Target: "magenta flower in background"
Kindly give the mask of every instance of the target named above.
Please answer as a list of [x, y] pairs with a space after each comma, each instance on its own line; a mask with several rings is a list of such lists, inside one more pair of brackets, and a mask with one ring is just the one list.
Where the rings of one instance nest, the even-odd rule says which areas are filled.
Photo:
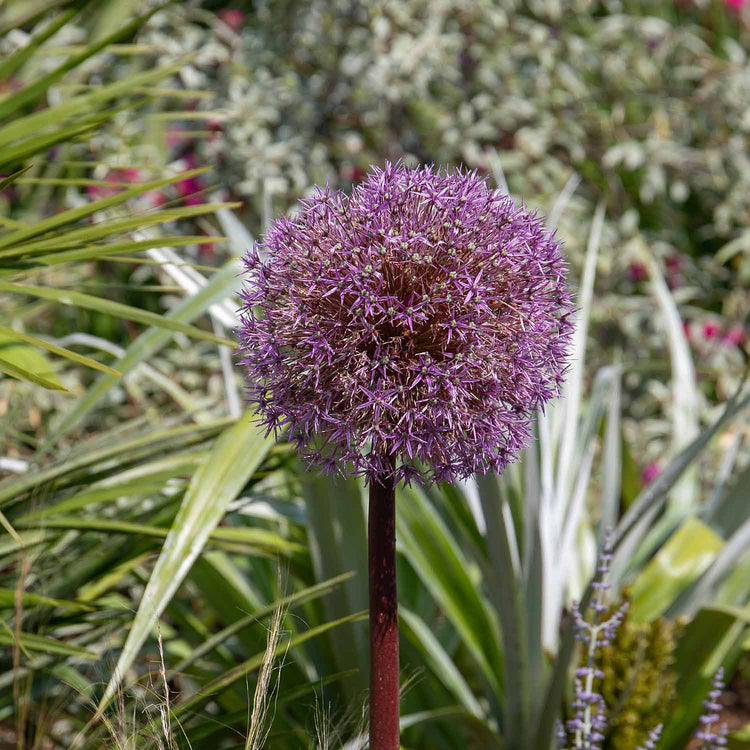
[[413, 169], [391, 164], [373, 170], [351, 195], [319, 188], [292, 219], [280, 217], [273, 223], [261, 244], [247, 254], [241, 323], [238, 332], [250, 396], [270, 430], [287, 430], [303, 456], [329, 470], [352, 471], [371, 479], [432, 481], [465, 477], [476, 471], [502, 470], [529, 441], [533, 412], [557, 394], [566, 368], [566, 352], [572, 329], [572, 305], [560, 246], [539, 218], [489, 186], [476, 173], [457, 170]]
[[[175, 187], [179, 195], [184, 199], [183, 204], [187, 206], [195, 205], [199, 205], [206, 202], [203, 194], [204, 186], [199, 176], [194, 176], [179, 181], [175, 183]], [[188, 153], [183, 159], [186, 170], [194, 169], [197, 165], [197, 161], [194, 154]]]
[[703, 327], [703, 334], [706, 339], [711, 339], [715, 338], [719, 335], [720, 331], [719, 327], [716, 323], [712, 322], [706, 322]]
[[722, 341], [729, 346], [740, 347], [743, 345], [745, 338], [745, 333], [744, 328], [740, 325], [734, 325], [723, 335]]
[[646, 280], [648, 277], [648, 271], [645, 265], [639, 262], [633, 262], [628, 265], [627, 270], [628, 277], [632, 283], [637, 283]]
[[92, 201], [106, 198], [115, 195], [129, 183], [137, 183], [141, 178], [141, 173], [139, 169], [135, 168], [123, 168], [111, 170], [104, 179], [108, 183], [112, 183], [111, 186], [97, 185], [88, 185], [87, 192]]
[[243, 27], [245, 20], [245, 15], [241, 10], [226, 8], [218, 11], [218, 18], [235, 32], [237, 32]]
[[643, 486], [650, 484], [654, 479], [660, 475], [661, 471], [661, 467], [658, 461], [652, 461], [645, 467], [643, 469], [641, 473], [641, 481]]

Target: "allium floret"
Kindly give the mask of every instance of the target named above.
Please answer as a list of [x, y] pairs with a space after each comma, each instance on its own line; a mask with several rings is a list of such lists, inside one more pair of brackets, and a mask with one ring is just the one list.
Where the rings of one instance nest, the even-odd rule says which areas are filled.
[[463, 478], [477, 471], [502, 470], [529, 441], [532, 415], [558, 392], [565, 370], [573, 312], [560, 245], [537, 216], [486, 184], [475, 172], [389, 165], [372, 171], [350, 196], [325, 187], [303, 202], [293, 218], [279, 217], [244, 259], [246, 270], [239, 336], [250, 401], [257, 403], [264, 424], [276, 431], [286, 430], [302, 455], [328, 470], [418, 482]]

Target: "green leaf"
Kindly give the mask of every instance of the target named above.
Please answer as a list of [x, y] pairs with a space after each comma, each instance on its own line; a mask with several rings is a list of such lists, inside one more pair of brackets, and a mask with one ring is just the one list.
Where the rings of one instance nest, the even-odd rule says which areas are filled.
[[[7, 79], [30, 59], [43, 43], [53, 36], [82, 10], [83, 5], [79, 7], [68, 9], [60, 14], [40, 32], [32, 37], [27, 44], [10, 55], [0, 63], [0, 80]], [[0, 190], [4, 186], [0, 183]]]
[[[113, 432], [103, 434], [102, 439], [84, 445], [83, 449], [48, 467], [28, 472], [23, 475], [0, 482], [0, 508], [19, 501], [29, 492], [48, 483], [62, 480], [67, 476], [114, 459], [132, 461], [138, 456], [150, 456], [161, 451], [174, 450], [209, 439], [237, 421], [233, 418], [225, 417], [201, 424], [192, 424], [160, 430], [145, 431], [135, 437], [131, 436], [124, 437]], [[190, 456], [184, 456], [185, 461], [190, 462]]]
[[150, 578], [120, 657], [99, 706], [99, 711], [108, 703], [131, 665], [154, 624], [174, 594], [226, 510], [264, 459], [274, 440], [263, 436], [262, 431], [251, 420], [251, 415], [247, 414], [219, 437], [208, 460], [202, 465], [192, 479]]
[[[699, 399], [695, 371], [687, 338], [683, 329], [682, 320], [674, 299], [664, 279], [658, 264], [650, 253], [646, 254], [652, 288], [664, 318], [669, 346], [672, 372], [673, 410], [673, 427], [672, 448], [675, 454], [699, 434], [698, 419]], [[672, 489], [670, 508], [683, 511], [694, 508], [698, 498], [698, 467], [694, 466], [687, 469]]]
[[615, 555], [612, 568], [622, 567], [623, 561], [631, 558], [635, 547], [640, 543], [654, 518], [664, 505], [666, 494], [719, 430], [729, 423], [750, 404], [750, 395], [742, 396], [744, 380], [737, 391], [727, 402], [723, 411], [719, 418], [686, 447], [667, 465], [662, 473], [642, 491], [624, 515], [617, 527], [615, 541]]
[[[226, 238], [219, 236], [210, 236], [196, 235], [194, 236], [173, 236], [157, 237], [152, 239], [84, 247], [79, 249], [47, 254], [33, 258], [34, 262], [50, 266], [62, 263], [86, 261], [96, 259], [115, 254], [139, 253], [149, 249], [163, 247], [177, 247], [212, 242], [222, 242]], [[194, 264], [186, 263], [185, 265], [195, 266]]]
[[[327, 619], [336, 619], [369, 606], [366, 581], [368, 576], [366, 519], [362, 494], [359, 483], [353, 479], [336, 479], [316, 475], [311, 472], [302, 475], [302, 486], [307, 516], [307, 526], [310, 555], [317, 580], [323, 580], [351, 571], [357, 575], [333, 593], [322, 603]], [[344, 671], [360, 666], [368, 657], [368, 645], [361, 630], [345, 624], [331, 643], [337, 671]], [[366, 675], [363, 669], [351, 680], [346, 681], [345, 690], [351, 687], [350, 699], [367, 688]]]
[[[106, 122], [106, 116], [91, 116], [82, 123], [62, 128], [29, 138], [13, 146], [0, 148], [0, 168], [8, 168], [26, 160], [39, 152], [46, 151], [59, 143], [72, 142], [79, 136], [89, 133]], [[16, 230], [19, 232], [28, 231], [28, 225], [23, 225], [25, 226]], [[2, 239], [0, 239], [0, 245], [2, 245]]]
[[589, 235], [584, 268], [577, 302], [579, 307], [570, 358], [571, 364], [563, 390], [563, 409], [556, 488], [559, 503], [567, 498], [572, 488], [571, 472], [574, 467], [574, 451], [577, 441], [581, 398], [583, 389], [584, 369], [588, 327], [591, 311], [597, 260], [605, 218], [606, 204], [600, 200], [593, 218]]
[[503, 649], [505, 688], [504, 714], [506, 727], [505, 736], [509, 748], [520, 748], [528, 734], [533, 709], [530, 679], [529, 648], [525, 606], [520, 583], [521, 572], [518, 557], [518, 545], [507, 498], [502, 490], [499, 477], [492, 473], [476, 477], [483, 513], [487, 526], [486, 532], [489, 563], [486, 573], [490, 597], [500, 620]]
[[414, 612], [399, 605], [399, 616], [403, 633], [423, 655], [429, 667], [440, 681], [456, 698], [469, 713], [479, 718], [483, 718], [485, 714], [479, 702], [456, 665], [447, 653], [428, 625]]
[[29, 165], [23, 168], [22, 168], [2, 179], [0, 179], [0, 191], [12, 184], [32, 168], [33, 165]]
[[21, 632], [17, 641], [15, 635], [0, 629], [0, 644], [12, 646], [19, 642], [21, 648], [31, 651], [38, 651], [48, 654], [57, 654], [70, 657], [95, 661], [100, 659], [100, 655], [88, 650], [64, 642], [53, 638]]
[[132, 480], [102, 487], [94, 487], [82, 491], [31, 512], [25, 513], [18, 521], [28, 522], [80, 509], [91, 505], [100, 503], [126, 496], [131, 497], [156, 493], [163, 489], [166, 483], [162, 476], [157, 479]]
[[683, 748], [689, 735], [697, 726], [699, 716], [713, 677], [721, 665], [728, 671], [739, 655], [750, 621], [750, 609], [743, 610], [727, 607], [711, 607], [700, 610], [696, 616], [679, 635], [673, 668], [678, 678], [676, 690], [679, 698], [671, 708], [666, 720], [663, 734], [659, 746], [666, 748]]
[[682, 525], [669, 539], [641, 572], [632, 585], [632, 596], [629, 618], [636, 623], [649, 622], [665, 612], [680, 592], [684, 590], [706, 570], [724, 545], [723, 540], [714, 531], [697, 519], [689, 518]]
[[415, 488], [399, 488], [397, 502], [397, 542], [421, 579], [463, 640], [468, 650], [479, 665], [484, 676], [490, 684], [495, 695], [502, 696], [503, 663], [498, 625], [491, 612], [489, 605], [478, 589], [477, 582], [470, 577], [468, 564], [455, 540], [423, 493]]
[[39, 385], [51, 390], [58, 390], [66, 392], [69, 390], [55, 380], [38, 374], [25, 369], [5, 359], [4, 355], [0, 355], [0, 372], [17, 379]]
[[168, 317], [120, 303], [71, 290], [60, 290], [55, 288], [23, 285], [0, 281], [0, 291], [18, 294], [23, 294], [49, 300], [63, 304], [93, 310], [147, 325], [154, 326], [181, 333], [193, 337], [236, 348], [237, 344], [231, 340], [178, 321]]
[[[238, 277], [239, 267], [235, 261], [229, 261], [211, 280], [206, 286], [194, 295], [186, 298], [165, 315], [165, 319], [183, 322], [189, 322], [201, 314], [215, 302], [228, 296], [239, 284]], [[102, 375], [87, 391], [48, 439], [51, 445], [75, 426], [100, 401], [110, 388], [119, 381], [114, 376]], [[153, 328], [144, 332], [128, 346], [125, 354], [116, 364], [117, 369], [125, 375], [141, 362], [152, 356], [169, 342], [171, 335], [163, 329]], [[3, 499], [0, 491], [0, 505]]]
[[293, 607], [308, 601], [329, 594], [346, 581], [352, 578], [353, 573], [345, 573], [336, 577], [304, 589], [298, 592], [279, 599], [270, 604], [256, 610], [244, 617], [237, 620], [205, 640], [191, 652], [190, 656], [168, 670], [168, 676], [175, 674], [183, 673], [188, 667], [231, 637], [246, 628], [259, 622], [262, 618], [272, 615], [275, 609]]
[[122, 375], [119, 371], [102, 364], [95, 360], [38, 338], [28, 335], [0, 325], [0, 335], [8, 339], [14, 339], [43, 348], [53, 353], [71, 360], [90, 368], [117, 376]]
[[68, 72], [72, 70], [110, 44], [131, 35], [151, 17], [166, 5], [162, 4], [156, 6], [145, 14], [136, 18], [110, 35], [89, 46], [80, 54], [67, 60], [51, 72], [12, 95], [0, 101], [0, 118], [4, 117], [27, 104], [32, 104], [42, 96], [47, 89], [59, 80]]
[[31, 243], [23, 245], [24, 241], [77, 221], [98, 212], [121, 204], [148, 191], [160, 188], [181, 180], [205, 173], [209, 168], [205, 167], [191, 170], [175, 175], [139, 184], [109, 197], [87, 203], [85, 205], [67, 210], [43, 220], [36, 222], [28, 227], [0, 237], [0, 248], [7, 248], [0, 253], [0, 257], [8, 257], [14, 255], [27, 254], [30, 249], [38, 248], [38, 244]]
[[[12, 257], [10, 256], [34, 255], [41, 252], [76, 249], [76, 251], [86, 249], [81, 247], [92, 241], [113, 236], [134, 230], [139, 230], [170, 221], [198, 216], [215, 211], [223, 207], [238, 205], [234, 203], [214, 203], [180, 207], [119, 219], [101, 221], [95, 224], [74, 229], [69, 229], [60, 234], [42, 239], [0, 252], [0, 256]], [[41, 262], [35, 256], [33, 262]]]
[[[671, 617], [682, 615], [693, 615], [700, 606], [716, 594], [718, 586], [725, 577], [736, 570], [750, 549], [750, 518], [725, 542], [709, 567], [672, 603], [667, 614]], [[746, 577], [740, 599], [745, 601], [750, 590], [750, 581]]]
[[[265, 651], [256, 654], [252, 657], [224, 674], [203, 686], [198, 693], [174, 708], [173, 714], [178, 717], [188, 712], [193, 711], [215, 696], [219, 692], [242, 678], [247, 674], [259, 668], [265, 656]], [[273, 654], [277, 656], [341, 625], [352, 622], [362, 621], [368, 618], [368, 612], [364, 611], [349, 615], [343, 618], [325, 623], [309, 629], [281, 643]]]
[[[39, 606], [59, 607], [66, 609], [82, 611], [93, 611], [95, 608], [85, 603], [75, 601], [55, 599], [25, 591], [21, 593], [21, 604], [24, 609]], [[16, 607], [16, 600], [19, 593], [16, 589], [0, 588], [0, 607]]]
[[[165, 538], [169, 537], [169, 529], [151, 524], [145, 524], [121, 520], [97, 519], [78, 517], [55, 517], [44, 520], [44, 529], [66, 529], [84, 531], [98, 531], [115, 534], [128, 534], [142, 537]], [[249, 546], [257, 551], [266, 550], [287, 556], [302, 553], [304, 548], [266, 529], [241, 527], [222, 527], [211, 530], [207, 538], [214, 542], [223, 542], [243, 546]], [[35, 529], [37, 524], [30, 520], [19, 519], [16, 523], [19, 527]]]

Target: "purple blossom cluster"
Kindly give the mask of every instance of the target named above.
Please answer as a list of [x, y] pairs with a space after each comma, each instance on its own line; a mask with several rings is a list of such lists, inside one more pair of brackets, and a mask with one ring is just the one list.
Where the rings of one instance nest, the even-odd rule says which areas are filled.
[[661, 737], [663, 726], [662, 724], [658, 724], [655, 728], [650, 731], [647, 738], [643, 744], [638, 746], [637, 750], [655, 750]]
[[719, 712], [722, 707], [718, 700], [724, 689], [724, 671], [721, 666], [715, 674], [712, 683], [712, 687], [703, 703], [704, 710], [699, 720], [700, 726], [694, 736], [701, 741], [700, 750], [719, 750], [727, 745], [727, 727], [723, 724], [718, 727], [714, 728], [719, 719]]
[[[603, 672], [594, 666], [598, 650], [611, 643], [627, 612], [627, 602], [602, 622], [601, 617], [608, 608], [603, 598], [611, 585], [603, 580], [608, 573], [612, 557], [612, 537], [607, 535], [598, 558], [596, 573], [592, 586], [596, 596], [591, 607], [591, 622], [587, 621], [577, 605], [573, 606], [572, 611], [577, 639], [584, 644], [585, 663], [575, 671], [575, 690], [572, 704], [573, 716], [567, 723], [567, 730], [572, 740], [571, 748], [584, 748], [588, 750], [601, 750], [607, 725], [606, 708], [604, 698], [595, 688], [595, 681], [604, 678]], [[558, 727], [558, 742], [561, 749], [567, 747], [568, 738], [564, 726]]]
[[[576, 737], [575, 747], [597, 750], [601, 747], [607, 725], [606, 708], [604, 698], [594, 687], [595, 681], [603, 679], [604, 675], [602, 671], [595, 667], [596, 656], [600, 649], [610, 644], [623, 620], [628, 607], [626, 602], [606, 620], [600, 621], [602, 614], [608, 609], [604, 601], [604, 594], [611, 586], [600, 579], [591, 583], [597, 595], [591, 609], [593, 613], [591, 623], [586, 620], [578, 607], [574, 606], [572, 611], [576, 632], [576, 638], [583, 643], [586, 656], [586, 661], [584, 665], [576, 669], [574, 698], [572, 703], [573, 717], [567, 723], [568, 730]], [[602, 576], [607, 573], [611, 555], [606, 548], [599, 557], [598, 574]]]
[[[603, 679], [604, 673], [595, 667], [596, 654], [600, 648], [611, 643], [628, 610], [626, 602], [606, 620], [601, 621], [601, 617], [608, 608], [604, 601], [605, 592], [611, 587], [604, 579], [608, 573], [612, 557], [612, 536], [607, 534], [597, 564], [596, 574], [592, 583], [595, 596], [591, 609], [591, 622], [587, 621], [577, 604], [573, 606], [572, 611], [577, 639], [583, 642], [585, 651], [585, 663], [575, 671], [575, 690], [572, 704], [573, 716], [564, 726], [560, 721], [557, 725], [557, 740], [558, 750], [601, 750], [607, 727], [606, 705], [603, 696], [595, 689], [595, 681]], [[700, 726], [693, 737], [701, 741], [700, 750], [720, 750], [727, 746], [727, 725], [716, 726], [722, 706], [717, 702], [724, 689], [724, 670], [720, 667], [712, 680], [712, 688], [703, 704], [704, 710], [699, 720]], [[643, 744], [638, 746], [637, 750], [657, 750], [664, 726], [660, 724], [651, 730]]]
[[286, 430], [302, 455], [330, 472], [353, 473], [372, 478], [425, 482], [463, 478], [477, 471], [502, 470], [529, 441], [532, 415], [558, 392], [565, 370], [574, 309], [566, 283], [566, 267], [557, 243], [539, 218], [471, 172], [390, 165], [374, 169], [350, 195], [319, 188], [293, 218], [279, 217], [244, 259], [247, 272], [238, 335], [247, 376], [248, 394], [269, 430]]

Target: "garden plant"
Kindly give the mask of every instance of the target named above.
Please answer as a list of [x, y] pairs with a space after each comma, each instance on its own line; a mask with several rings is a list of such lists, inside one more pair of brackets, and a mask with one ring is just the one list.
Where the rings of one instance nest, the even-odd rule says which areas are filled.
[[750, 210], [750, 4], [739, 0], [184, 0], [5, 0], [0, 15], [0, 746], [19, 749], [267, 748], [697, 750], [750, 748]]

